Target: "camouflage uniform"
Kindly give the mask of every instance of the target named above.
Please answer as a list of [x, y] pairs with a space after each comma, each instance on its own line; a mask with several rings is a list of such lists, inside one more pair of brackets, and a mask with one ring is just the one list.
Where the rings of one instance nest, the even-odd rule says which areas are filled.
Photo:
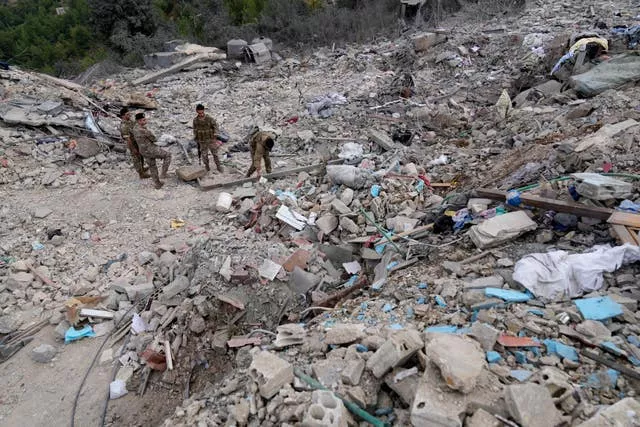
[[[149, 166], [149, 171], [157, 188], [161, 186], [160, 177], [165, 178], [167, 174], [171, 160], [171, 154], [167, 151], [157, 147], [154, 143], [157, 139], [154, 134], [145, 127], [136, 124], [133, 129], [133, 136], [138, 145], [140, 153], [147, 161]], [[162, 172], [161, 176], [158, 175], [158, 170], [156, 162], [156, 159], [163, 159]]]
[[122, 139], [126, 142], [130, 152], [134, 167], [140, 176], [141, 178], [149, 176], [145, 174], [144, 166], [144, 160], [139, 150], [138, 146], [133, 137], [132, 133], [133, 129], [136, 124], [133, 120], [122, 120], [120, 131]]
[[194, 138], [199, 145], [201, 154], [206, 170], [210, 171], [209, 152], [211, 152], [218, 171], [223, 173], [223, 168], [220, 162], [218, 154], [218, 145], [216, 139], [216, 134], [218, 130], [217, 122], [210, 115], [205, 115], [204, 117], [196, 116], [193, 121], [193, 126]]
[[250, 147], [252, 163], [250, 168], [246, 176], [249, 177], [255, 172], [260, 165], [261, 161], [264, 159], [266, 173], [271, 173], [272, 169], [269, 155], [269, 151], [265, 144], [268, 139], [276, 140], [274, 136], [271, 132], [260, 131], [252, 134], [250, 141]]

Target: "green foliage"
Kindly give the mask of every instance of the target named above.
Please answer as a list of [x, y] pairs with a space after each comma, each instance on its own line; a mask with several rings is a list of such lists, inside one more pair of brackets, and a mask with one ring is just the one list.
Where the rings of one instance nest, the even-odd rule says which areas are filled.
[[239, 25], [257, 22], [257, 21], [261, 14], [267, 3], [267, 0], [223, 0], [234, 25]]
[[60, 2], [53, 0], [22, 0], [11, 6], [0, 6], [0, 58], [14, 64], [50, 73], [57, 74], [76, 67], [75, 65], [81, 62], [89, 65], [104, 55], [104, 50], [91, 48], [96, 44], [89, 23], [89, 10], [85, 0], [71, 0], [65, 3], [65, 14], [56, 15], [56, 8], [60, 6]]

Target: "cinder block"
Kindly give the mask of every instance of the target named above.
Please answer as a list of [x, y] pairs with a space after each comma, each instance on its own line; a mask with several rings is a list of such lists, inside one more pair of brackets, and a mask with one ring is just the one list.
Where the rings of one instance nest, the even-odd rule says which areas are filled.
[[335, 396], [331, 391], [323, 390], [315, 390], [312, 395], [312, 403], [309, 407], [304, 417], [302, 427], [323, 427], [327, 426], [334, 427], [348, 427], [347, 421], [349, 416], [342, 401]]
[[413, 330], [403, 330], [396, 333], [383, 344], [369, 359], [366, 365], [371, 371], [376, 378], [380, 378], [389, 370], [405, 362], [414, 354], [425, 345], [424, 344], [419, 332]]
[[363, 372], [364, 371], [365, 363], [362, 359], [355, 359], [348, 362], [346, 366], [343, 370], [341, 374], [341, 378], [343, 383], [347, 385], [358, 385]]

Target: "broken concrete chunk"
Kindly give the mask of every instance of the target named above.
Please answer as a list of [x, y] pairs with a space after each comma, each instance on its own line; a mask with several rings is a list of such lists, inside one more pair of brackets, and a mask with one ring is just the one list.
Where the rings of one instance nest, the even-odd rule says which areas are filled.
[[605, 426], [628, 427], [632, 427], [640, 425], [640, 402], [631, 397], [628, 397], [606, 408], [599, 411], [591, 418], [577, 427], [600, 427]]
[[342, 401], [335, 396], [332, 391], [324, 390], [317, 390], [312, 393], [312, 403], [308, 408], [305, 414], [302, 424], [303, 427], [323, 427], [327, 426], [334, 427], [347, 427], [348, 423], [349, 415]]
[[325, 338], [325, 342], [330, 345], [342, 345], [352, 343], [359, 340], [364, 336], [363, 325], [353, 324], [339, 324], [327, 331]]
[[524, 427], [555, 427], [561, 420], [561, 414], [556, 408], [550, 393], [547, 388], [541, 385], [532, 383], [510, 385], [504, 389], [504, 399], [510, 413], [514, 420]]
[[537, 224], [529, 218], [524, 211], [517, 211], [494, 217], [470, 228], [469, 235], [474, 244], [481, 249], [492, 247], [516, 238], [526, 232], [537, 229]]
[[438, 366], [443, 377], [450, 388], [461, 391], [463, 393], [470, 393], [475, 387], [478, 379], [485, 365], [485, 355], [476, 342], [466, 337], [449, 334], [437, 334], [426, 346], [426, 355], [432, 362]]
[[189, 181], [193, 181], [199, 178], [204, 177], [207, 173], [206, 169], [201, 166], [184, 166], [176, 169], [175, 172], [178, 177], [182, 180], [187, 182]]
[[395, 392], [398, 395], [405, 405], [410, 406], [412, 405], [420, 382], [420, 376], [416, 374], [407, 375], [411, 369], [398, 369], [396, 368], [385, 376], [385, 382], [389, 388]]
[[54, 358], [57, 353], [57, 349], [53, 346], [48, 344], [42, 344], [32, 349], [31, 353], [31, 357], [35, 362], [42, 363], [48, 363]]
[[389, 370], [404, 363], [424, 345], [423, 341], [419, 333], [414, 330], [402, 330], [393, 334], [368, 360], [366, 366], [373, 373], [376, 378], [380, 378]]
[[412, 407], [410, 420], [413, 427], [462, 427], [462, 424], [457, 416], [457, 412], [453, 411], [450, 405], [443, 405], [442, 398], [443, 400], [442, 391], [436, 387], [437, 379], [433, 377], [436, 374], [428, 368], [420, 382], [416, 392]]
[[342, 217], [341, 216], [339, 223], [341, 228], [349, 233], [354, 234], [355, 234], [359, 233], [360, 229], [358, 225], [352, 220], [346, 216]]
[[497, 340], [500, 335], [500, 331], [485, 323], [481, 322], [475, 322], [472, 326], [470, 331], [470, 335], [474, 337], [480, 344], [484, 351], [488, 351], [493, 350], [495, 344]]
[[334, 199], [331, 204], [331, 205], [336, 212], [343, 215], [352, 213], [351, 209], [350, 209], [339, 199]]
[[316, 226], [325, 234], [329, 234], [335, 230], [338, 226], [339, 221], [335, 215], [330, 214], [326, 214], [316, 220]]
[[33, 217], [40, 219], [44, 218], [50, 215], [53, 211], [47, 207], [39, 206], [40, 207], [36, 207], [33, 213]]
[[355, 360], [350, 360], [342, 371], [341, 376], [342, 382], [347, 385], [358, 385], [363, 372], [365, 367], [365, 362], [361, 359], [353, 359]]
[[190, 283], [188, 278], [185, 276], [178, 276], [168, 285], [164, 287], [161, 294], [160, 293], [159, 301], [164, 302], [174, 297], [180, 293], [188, 289]]
[[347, 206], [349, 206], [353, 200], [354, 196], [354, 192], [353, 189], [349, 188], [345, 188], [340, 196], [340, 200]]
[[504, 284], [504, 277], [497, 275], [492, 276], [484, 277], [474, 279], [470, 282], [465, 282], [465, 289], [474, 289], [497, 288], [501, 288]]
[[273, 354], [267, 351], [260, 351], [255, 354], [249, 369], [249, 375], [258, 383], [260, 394], [266, 399], [270, 399], [278, 393], [281, 388], [287, 384], [291, 384], [293, 380], [293, 366], [289, 363]]
[[333, 358], [332, 359], [320, 360], [317, 361], [312, 364], [312, 371], [317, 380], [323, 385], [328, 388], [334, 388], [341, 382], [341, 373], [345, 368], [347, 363], [343, 359]]
[[6, 286], [8, 290], [15, 291], [13, 290], [23, 289], [29, 286], [33, 282], [34, 278], [33, 274], [25, 272], [19, 272], [17, 273], [10, 274], [6, 282]]
[[387, 151], [391, 151], [395, 148], [395, 144], [391, 138], [387, 135], [379, 131], [371, 130], [369, 133], [369, 138], [382, 148], [383, 150]]
[[274, 344], [276, 348], [283, 348], [289, 346], [295, 345], [299, 345], [303, 344], [306, 333], [302, 324], [285, 324], [277, 327], [277, 334], [276, 339]]
[[468, 427], [498, 427], [503, 426], [501, 422], [491, 414], [481, 408], [478, 408], [469, 420], [466, 425]]
[[154, 287], [152, 283], [145, 283], [143, 284], [128, 286], [125, 289], [127, 297], [130, 301], [136, 301], [140, 299], [148, 297], [154, 291]]
[[303, 270], [296, 266], [292, 272], [290, 276], [289, 284], [289, 288], [296, 294], [305, 294], [319, 283], [321, 279], [316, 275], [312, 273]]

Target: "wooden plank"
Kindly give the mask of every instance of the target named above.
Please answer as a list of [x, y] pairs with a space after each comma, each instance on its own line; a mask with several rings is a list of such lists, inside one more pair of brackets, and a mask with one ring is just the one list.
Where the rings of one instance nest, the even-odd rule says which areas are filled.
[[636, 227], [636, 228], [640, 227], [640, 215], [626, 212], [615, 211], [609, 216], [607, 223], [615, 224], [632, 227]]
[[622, 244], [628, 243], [634, 245], [638, 245], [632, 234], [625, 226], [617, 224], [612, 224], [611, 227], [613, 231]]
[[198, 54], [188, 58], [170, 67], [147, 75], [141, 78], [134, 80], [131, 84], [134, 86], [154, 82], [159, 79], [176, 73], [189, 66], [199, 62], [220, 60], [222, 59], [226, 59], [226, 55], [219, 53], [207, 53], [205, 54]]
[[[603, 220], [607, 220], [614, 212], [614, 210], [606, 208], [589, 206], [573, 202], [540, 197], [524, 194], [520, 194], [521, 206], [531, 206], [566, 213]], [[487, 198], [498, 201], [506, 201], [507, 193], [502, 190], [481, 188], [476, 190], [478, 197]]]
[[[320, 163], [312, 165], [277, 171], [270, 174], [263, 175], [264, 178], [269, 179], [279, 178], [294, 174], [301, 172], [305, 172], [325, 167], [327, 165], [341, 164], [344, 160], [334, 160], [327, 163]], [[206, 191], [215, 189], [242, 185], [249, 182], [256, 182], [260, 179], [257, 177], [251, 177], [232, 181], [208, 184], [200, 180], [198, 180], [201, 190]]]

